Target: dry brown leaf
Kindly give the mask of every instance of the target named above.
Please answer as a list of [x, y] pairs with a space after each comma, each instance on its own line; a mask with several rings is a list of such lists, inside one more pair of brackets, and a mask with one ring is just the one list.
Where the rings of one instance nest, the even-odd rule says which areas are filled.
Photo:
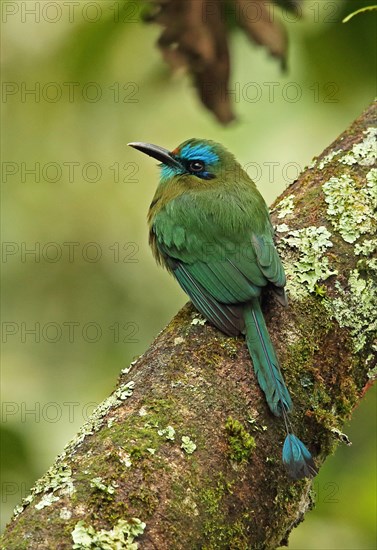
[[[219, 121], [225, 124], [234, 119], [231, 105], [229, 89], [230, 61], [228, 45], [228, 27], [227, 20], [229, 13], [233, 12], [233, 18], [254, 42], [267, 48], [268, 52], [279, 59], [284, 67], [287, 48], [287, 38], [284, 28], [277, 20], [272, 0], [151, 0], [154, 6], [147, 19], [158, 23], [165, 27], [157, 43], [164, 58], [173, 70], [185, 66], [193, 78], [202, 103], [213, 112]], [[275, 0], [275, 4], [280, 4], [286, 9], [298, 13], [299, 0]]]
[[272, 9], [272, 4], [262, 0], [258, 1], [250, 2], [250, 0], [234, 0], [239, 9], [240, 16], [239, 20], [239, 24], [253, 41], [266, 47], [271, 55], [280, 59], [283, 67], [285, 67], [285, 58], [287, 50], [287, 38], [285, 30], [283, 26], [276, 18]]

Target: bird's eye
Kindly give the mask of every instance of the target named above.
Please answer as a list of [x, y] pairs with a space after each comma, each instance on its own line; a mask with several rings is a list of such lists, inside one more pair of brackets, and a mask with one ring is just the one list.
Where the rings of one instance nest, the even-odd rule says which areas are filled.
[[189, 170], [192, 172], [200, 172], [204, 170], [205, 166], [204, 162], [203, 162], [199, 160], [194, 160], [190, 162], [189, 166]]

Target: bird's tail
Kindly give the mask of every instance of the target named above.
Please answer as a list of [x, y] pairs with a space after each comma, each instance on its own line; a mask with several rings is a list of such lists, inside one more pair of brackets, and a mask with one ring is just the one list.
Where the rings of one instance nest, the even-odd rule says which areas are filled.
[[292, 432], [287, 413], [292, 410], [292, 401], [287, 387], [282, 376], [276, 354], [268, 332], [258, 298], [254, 298], [245, 308], [244, 312], [246, 335], [246, 341], [253, 363], [258, 382], [266, 397], [267, 403], [271, 411], [277, 416], [283, 416], [287, 435], [284, 443], [282, 455], [283, 462], [290, 476], [296, 479], [304, 477], [313, 477], [317, 472], [312, 456], [304, 444]]

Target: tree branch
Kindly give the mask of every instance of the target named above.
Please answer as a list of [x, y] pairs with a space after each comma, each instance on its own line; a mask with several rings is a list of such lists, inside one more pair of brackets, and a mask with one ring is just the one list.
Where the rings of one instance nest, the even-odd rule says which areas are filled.
[[[228, 338], [204, 321], [189, 304], [185, 306], [133, 366], [121, 374], [116, 391], [102, 404], [20, 506], [3, 537], [6, 550], [61, 548], [136, 548], [139, 542], [142, 549], [223, 549], [274, 548], [287, 541], [288, 534], [311, 506], [309, 479], [293, 482], [285, 473], [280, 457], [284, 433], [283, 421], [271, 415], [257, 383], [243, 339]], [[292, 423], [298, 436], [307, 443], [319, 467], [343, 437], [340, 430], [368, 386], [375, 361], [376, 261], [376, 170], [372, 168], [374, 150], [373, 129], [376, 109], [372, 104], [275, 202], [272, 218], [277, 227], [277, 243], [288, 273], [289, 308], [281, 307], [268, 295], [265, 302], [266, 319], [295, 406]]]

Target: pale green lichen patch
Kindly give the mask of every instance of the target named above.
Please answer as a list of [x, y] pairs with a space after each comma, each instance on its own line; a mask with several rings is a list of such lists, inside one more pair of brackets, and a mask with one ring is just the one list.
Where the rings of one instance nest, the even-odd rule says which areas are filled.
[[125, 449], [121, 447], [120, 446], [117, 450], [117, 454], [121, 463], [128, 468], [130, 468], [132, 465], [131, 457], [129, 453], [125, 451]]
[[28, 497], [23, 498], [20, 504], [15, 507], [13, 511], [13, 517], [17, 517], [33, 500], [35, 495], [31, 493], [27, 496]]
[[[57, 458], [55, 463], [46, 473], [43, 477], [39, 479], [27, 497], [22, 500], [21, 504], [14, 509], [14, 515], [16, 516], [22, 512], [34, 499], [38, 495], [42, 493], [45, 494], [35, 508], [39, 509], [50, 505], [57, 500], [63, 495], [71, 496], [75, 490], [73, 484], [71, 468], [65, 463], [65, 459], [70, 455], [85, 438], [86, 436], [94, 433], [100, 429], [104, 422], [104, 418], [110, 410], [117, 407], [126, 399], [132, 395], [135, 383], [131, 381], [116, 388], [113, 394], [100, 404], [96, 408], [88, 420], [80, 429], [76, 436], [68, 443], [63, 451]], [[53, 492], [54, 498], [50, 496]]]
[[191, 325], [204, 325], [206, 323], [206, 319], [195, 316], [191, 322]]
[[308, 164], [307, 168], [309, 169], [313, 169], [317, 166], [316, 165], [318, 158], [316, 157], [315, 156], [309, 164]]
[[72, 472], [71, 468], [64, 463], [59, 465], [53, 465], [37, 483], [35, 486], [36, 493], [46, 492], [50, 491], [55, 492], [59, 492], [60, 494], [69, 496], [73, 494], [75, 490], [73, 485]]
[[117, 485], [113, 480], [110, 485], [106, 485], [101, 477], [95, 477], [90, 480], [90, 487], [94, 488], [105, 493], [110, 494], [114, 494], [116, 489]]
[[377, 192], [377, 168], [372, 168], [367, 174], [366, 178], [369, 186], [373, 188], [374, 188], [374, 196], [376, 196]]
[[377, 252], [377, 239], [371, 240], [366, 239], [361, 243], [356, 243], [354, 248], [355, 254], [356, 255], [370, 256], [374, 253]]
[[[121, 385], [110, 396], [97, 406], [87, 421], [85, 422], [76, 435], [67, 445], [64, 449], [63, 453], [57, 459], [63, 459], [74, 451], [84, 440], [87, 435], [90, 435], [98, 431], [104, 423], [104, 417], [113, 409], [117, 408], [125, 400], [132, 395], [135, 384], [133, 380], [129, 382]], [[113, 423], [113, 419], [109, 418], [107, 424], [109, 428]]]
[[[375, 366], [369, 369], [367, 373], [368, 378], [372, 381], [373, 381], [377, 380], [377, 365], [375, 365]], [[377, 351], [377, 346], [375, 346], [375, 351]], [[372, 357], [373, 359], [373, 356], [369, 356]]]
[[324, 255], [333, 244], [330, 239], [331, 233], [323, 226], [317, 227], [311, 226], [298, 230], [294, 230], [287, 233], [281, 240], [279, 244], [279, 248], [284, 248], [286, 259], [285, 269], [287, 277], [287, 288], [294, 297], [298, 299], [306, 297], [308, 292], [315, 293], [319, 281], [323, 281], [333, 275], [337, 274], [336, 270], [331, 269], [328, 258]]
[[72, 515], [72, 511], [65, 507], [60, 510], [59, 517], [64, 520], [68, 520], [71, 519]]
[[258, 424], [256, 419], [252, 417], [247, 418], [247, 422], [251, 425], [253, 430], [256, 431], [261, 431], [263, 432], [268, 430], [268, 428], [267, 426], [262, 424], [263, 425]]
[[[332, 300], [325, 300], [326, 307], [341, 326], [348, 328], [353, 339], [355, 351], [361, 351], [368, 341], [376, 350], [377, 326], [376, 314], [377, 308], [377, 289], [376, 285], [377, 265], [376, 251], [377, 247], [377, 214], [377, 169], [373, 168], [366, 174], [366, 184], [363, 188], [355, 182], [349, 175], [344, 174], [338, 178], [333, 177], [323, 186], [329, 219], [346, 243], [353, 243], [364, 235], [369, 235], [365, 240], [355, 243], [354, 250], [355, 255], [360, 257], [356, 267], [350, 272], [347, 284], [344, 288], [337, 281], [335, 285], [337, 296]], [[373, 157], [371, 144], [372, 140], [375, 154], [375, 144], [374, 139], [375, 133], [368, 129], [366, 139], [353, 147], [346, 164], [355, 164], [370, 165], [369, 159]]]
[[317, 167], [321, 170], [327, 166], [337, 155], [343, 152], [342, 149], [338, 149], [338, 150], [331, 151], [331, 152], [320, 160]]
[[97, 432], [103, 424], [104, 418], [110, 411], [110, 410], [115, 408], [122, 404], [122, 402], [132, 395], [135, 383], [132, 381], [121, 385], [113, 392], [114, 393], [97, 406], [87, 421], [81, 428], [75, 438], [68, 444], [64, 450], [64, 453], [67, 454], [71, 452], [84, 440], [86, 436]]
[[35, 506], [35, 508], [39, 510], [44, 508], [45, 507], [49, 506], [55, 502], [60, 500], [60, 497], [56, 496], [52, 493], [48, 493], [44, 495], [43, 495], [42, 499]]
[[190, 438], [189, 436], [182, 436], [181, 441], [182, 441], [181, 446], [181, 447], [187, 454], [191, 454], [196, 450], [197, 446]]
[[22, 500], [21, 504], [14, 509], [14, 515], [16, 516], [22, 512], [24, 508], [30, 504], [37, 496], [42, 494], [42, 498], [35, 506], [36, 509], [42, 509], [48, 506], [61, 499], [59, 498], [66, 495], [71, 496], [75, 491], [73, 483], [71, 468], [64, 463], [56, 463], [50, 467], [43, 477], [39, 479], [27, 497]]
[[158, 430], [157, 434], [163, 437], [167, 440], [169, 440], [173, 441], [175, 438], [175, 429], [171, 426], [170, 425], [166, 427], [166, 428]]
[[325, 201], [327, 204], [327, 213], [332, 224], [346, 242], [351, 243], [355, 242], [362, 234], [372, 234], [376, 232], [377, 228], [376, 210], [377, 206], [377, 186], [376, 179], [377, 169], [372, 169], [367, 176], [367, 185], [362, 188], [358, 187], [355, 182], [350, 176], [343, 174], [339, 178], [335, 177], [330, 178], [323, 186], [323, 191], [325, 195]]
[[284, 224], [280, 224], [276, 226], [275, 227], [275, 231], [280, 233], [281, 232], [288, 232], [289, 230], [289, 226], [287, 224], [283, 223]]
[[363, 278], [357, 269], [353, 269], [350, 274], [347, 287], [344, 290], [337, 281], [336, 286], [339, 295], [331, 301], [325, 301], [326, 306], [341, 327], [347, 327], [353, 338], [355, 352], [362, 350], [368, 340], [371, 340], [373, 349], [377, 349], [377, 289], [375, 281], [375, 277]]
[[110, 530], [101, 529], [97, 532], [92, 525], [86, 526], [85, 521], [79, 521], [72, 532], [73, 545], [72, 548], [78, 550], [94, 549], [109, 550], [125, 549], [126, 550], [137, 550], [139, 546], [135, 539], [144, 533], [146, 524], [137, 518], [133, 518], [128, 521], [122, 519], [118, 520], [117, 524]]
[[333, 426], [330, 430], [333, 434], [336, 439], [345, 444], [348, 446], [350, 446], [353, 444], [352, 443], [347, 435], [339, 430], [338, 428], [334, 427]]
[[352, 150], [342, 157], [340, 160], [341, 164], [352, 165], [357, 164], [365, 166], [372, 166], [376, 162], [377, 158], [376, 138], [377, 134], [377, 129], [372, 127], [371, 127], [363, 132], [366, 136], [362, 141], [353, 145]]
[[284, 218], [289, 215], [293, 213], [294, 209], [294, 197], [296, 197], [292, 194], [286, 197], [279, 202], [274, 210], [278, 211], [277, 217], [280, 219]]
[[133, 366], [136, 364], [137, 360], [136, 358], [129, 366], [124, 368], [121, 370], [121, 374], [126, 375], [131, 371]]

